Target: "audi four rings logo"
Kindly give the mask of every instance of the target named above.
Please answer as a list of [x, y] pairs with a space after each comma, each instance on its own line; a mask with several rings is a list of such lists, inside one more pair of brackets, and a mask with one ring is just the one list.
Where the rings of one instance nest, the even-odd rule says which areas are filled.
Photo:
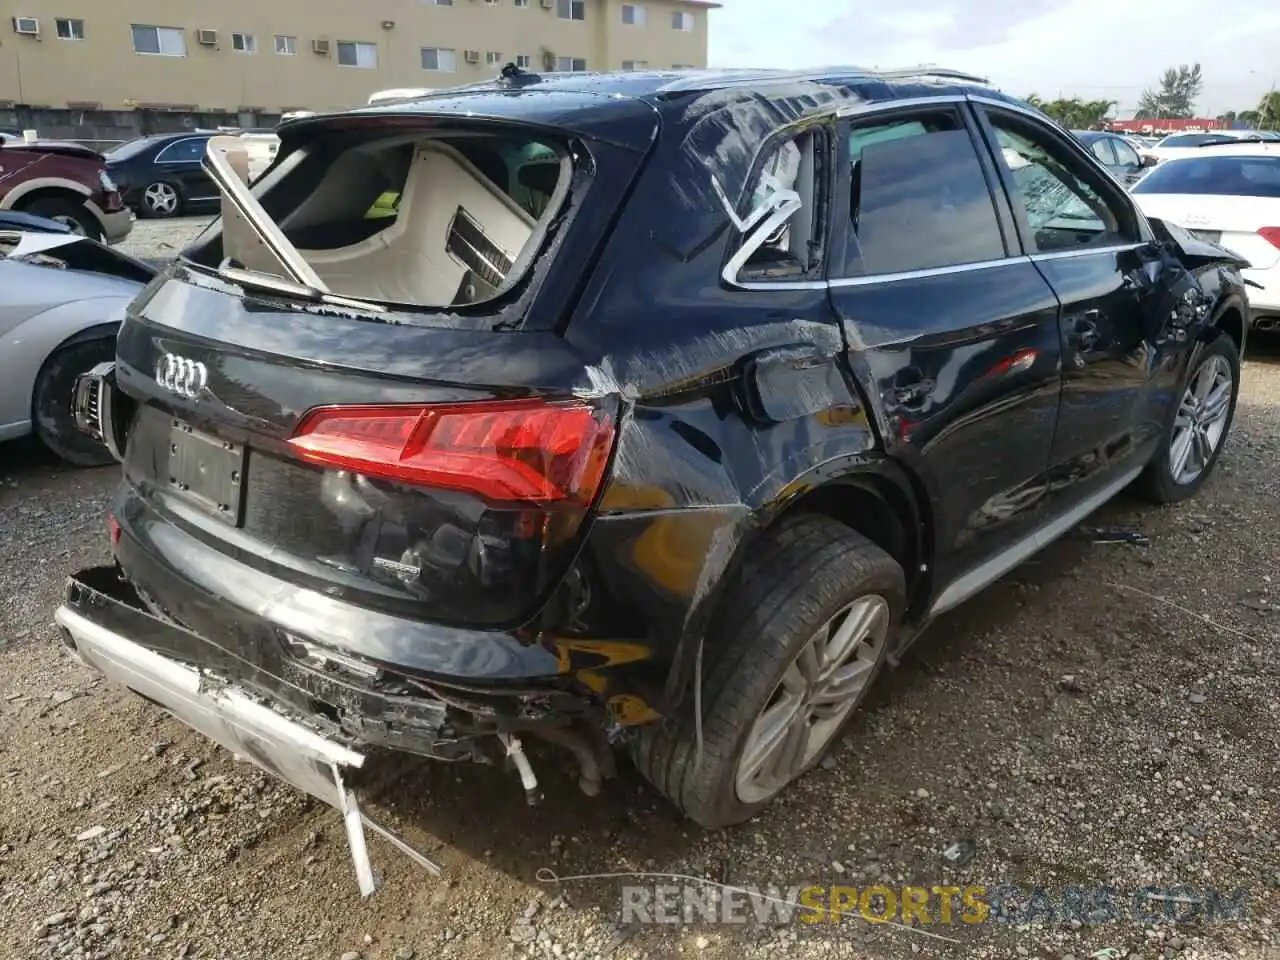
[[166, 353], [157, 364], [156, 379], [160, 386], [169, 391], [189, 399], [194, 399], [206, 388], [208, 381], [208, 371], [204, 363], [187, 358]]

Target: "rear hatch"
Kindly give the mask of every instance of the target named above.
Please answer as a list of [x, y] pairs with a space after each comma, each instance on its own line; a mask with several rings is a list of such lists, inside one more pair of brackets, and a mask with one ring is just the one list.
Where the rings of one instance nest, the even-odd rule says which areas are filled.
[[[308, 287], [276, 260], [253, 215], [224, 197], [224, 216], [134, 304], [118, 339], [117, 384], [135, 405], [125, 453], [127, 482], [163, 522], [262, 572], [372, 609], [444, 624], [496, 628], [523, 624], [562, 575], [577, 548], [611, 455], [619, 398], [580, 398], [585, 367], [557, 333], [655, 133], [656, 114], [640, 102], [610, 110], [608, 142], [595, 135], [585, 106], [601, 97], [480, 93], [439, 99], [427, 113], [391, 107], [296, 122], [283, 128], [279, 158], [254, 189], [255, 202], [319, 282]], [[151, 529], [147, 539], [181, 571], [180, 541]]]

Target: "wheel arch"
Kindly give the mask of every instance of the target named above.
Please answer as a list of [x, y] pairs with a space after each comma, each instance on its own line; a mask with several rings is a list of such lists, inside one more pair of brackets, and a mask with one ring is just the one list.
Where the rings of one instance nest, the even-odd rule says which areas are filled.
[[0, 208], [20, 210], [41, 199], [64, 199], [79, 204], [92, 197], [93, 191], [84, 185], [67, 178], [37, 178], [17, 186], [7, 193], [0, 204]]
[[101, 339], [116, 338], [122, 321], [112, 321], [91, 325], [77, 330], [56, 343], [47, 352], [31, 382], [29, 391], [32, 416], [32, 422], [35, 422], [36, 409], [35, 411], [36, 397], [41, 379], [58, 354], [69, 347]]
[[907, 618], [918, 618], [927, 608], [932, 588], [934, 526], [923, 483], [906, 468], [888, 456], [860, 454], [815, 466], [786, 486], [780, 494], [755, 510], [734, 543], [731, 555], [717, 575], [716, 586], [701, 608], [693, 610], [667, 678], [665, 697], [669, 708], [679, 704], [692, 682], [697, 653], [709, 627], [727, 603], [733, 603], [732, 590], [744, 562], [774, 532], [783, 520], [799, 513], [815, 513], [862, 534], [896, 560], [902, 567], [907, 586]]
[[1228, 334], [1234, 343], [1239, 357], [1243, 360], [1247, 337], [1249, 309], [1247, 305], [1239, 296], [1232, 295], [1223, 299], [1217, 306], [1213, 314], [1212, 329]]

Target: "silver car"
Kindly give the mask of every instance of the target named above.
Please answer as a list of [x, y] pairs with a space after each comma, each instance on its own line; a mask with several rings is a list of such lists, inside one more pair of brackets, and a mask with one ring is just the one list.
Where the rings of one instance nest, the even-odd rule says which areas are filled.
[[72, 401], [77, 376], [114, 357], [116, 332], [128, 304], [154, 275], [156, 269], [94, 241], [68, 232], [58, 224], [30, 219], [18, 221], [0, 217], [0, 442], [34, 433], [48, 448], [69, 462], [85, 466], [111, 462], [106, 448], [75, 428]]

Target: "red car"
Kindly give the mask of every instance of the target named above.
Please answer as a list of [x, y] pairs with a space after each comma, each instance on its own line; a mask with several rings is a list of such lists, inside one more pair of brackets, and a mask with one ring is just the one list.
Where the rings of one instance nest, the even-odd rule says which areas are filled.
[[108, 174], [104, 157], [92, 149], [70, 142], [16, 142], [6, 139], [0, 147], [0, 210], [13, 210], [56, 220], [91, 238], [109, 243], [118, 243], [130, 233], [134, 218]]

